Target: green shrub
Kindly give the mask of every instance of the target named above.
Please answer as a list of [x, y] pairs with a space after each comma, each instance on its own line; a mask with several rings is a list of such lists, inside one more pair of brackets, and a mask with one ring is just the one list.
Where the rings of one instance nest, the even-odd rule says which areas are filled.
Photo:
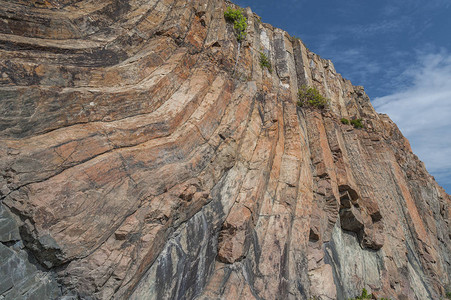
[[362, 119], [354, 119], [349, 122], [356, 128], [362, 128], [364, 127], [362, 123]]
[[321, 109], [328, 107], [329, 105], [330, 100], [327, 98], [321, 95], [321, 94], [316, 88], [312, 87], [308, 87], [304, 84], [298, 91], [298, 100], [297, 105], [302, 107], [305, 106], [309, 106], [319, 108], [323, 108]]
[[372, 295], [370, 294], [368, 295], [367, 289], [363, 288], [361, 295], [354, 298], [348, 300], [357, 300], [372, 299]]
[[451, 299], [451, 292], [446, 292], [446, 297], [447, 299]]
[[233, 22], [234, 26], [235, 34], [238, 41], [239, 42], [241, 42], [246, 37], [247, 19], [243, 14], [241, 10], [237, 9], [233, 9], [229, 6], [225, 12], [224, 11], [224, 16], [227, 21]]
[[227, 7], [226, 11], [224, 12], [224, 16], [227, 21], [229, 21], [233, 22], [242, 18], [243, 18], [243, 16], [241, 10], [237, 9], [234, 9], [230, 7]]
[[[361, 295], [351, 299], [347, 299], [350, 300], [358, 300], [373, 299], [373, 295], [372, 294], [368, 294], [368, 291], [364, 288], [363, 287]], [[391, 300], [388, 298], [376, 298], [375, 296], [375, 299], [382, 300]]]
[[260, 65], [263, 70], [266, 67], [271, 74], [272, 72], [272, 67], [268, 57], [265, 53], [261, 52], [260, 53]]
[[369, 296], [368, 293], [366, 289], [364, 288], [363, 288], [361, 296], [362, 299], [370, 299], [372, 298], [370, 294]]
[[345, 118], [341, 118], [341, 123], [347, 125], [349, 125], [349, 120]]

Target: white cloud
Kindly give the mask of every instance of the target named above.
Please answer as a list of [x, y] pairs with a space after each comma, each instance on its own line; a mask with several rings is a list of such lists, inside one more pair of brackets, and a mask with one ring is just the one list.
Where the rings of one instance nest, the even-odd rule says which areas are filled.
[[436, 178], [440, 184], [448, 188], [448, 193], [451, 186], [451, 53], [443, 51], [431, 54], [418, 53], [418, 63], [407, 68], [400, 76], [407, 80], [411, 84], [386, 96], [374, 99], [373, 104], [378, 112], [387, 113], [398, 126], [411, 143], [413, 150], [425, 164], [427, 168]]
[[347, 26], [343, 29], [358, 37], [367, 37], [371, 35], [380, 34], [384, 34], [396, 32], [402, 32], [404, 28], [408, 26], [411, 22], [411, 18], [407, 16], [401, 16], [397, 19], [393, 20], [386, 19], [373, 23], [362, 25], [357, 25]]

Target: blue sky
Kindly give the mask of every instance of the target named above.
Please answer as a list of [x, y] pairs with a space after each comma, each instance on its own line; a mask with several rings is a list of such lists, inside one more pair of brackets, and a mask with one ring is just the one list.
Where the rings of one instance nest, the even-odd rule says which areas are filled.
[[451, 193], [451, 0], [383, 0], [373, 1], [351, 0], [342, 1], [332, 0], [280, 0], [276, 1], [264, 0], [234, 0], [235, 3], [243, 7], [250, 6], [252, 10], [262, 17], [262, 21], [283, 29], [302, 39], [309, 49], [323, 57], [332, 60], [337, 70], [355, 85], [363, 85], [377, 111], [388, 114], [395, 122], [411, 143], [413, 150], [426, 165], [427, 169], [447, 192]]

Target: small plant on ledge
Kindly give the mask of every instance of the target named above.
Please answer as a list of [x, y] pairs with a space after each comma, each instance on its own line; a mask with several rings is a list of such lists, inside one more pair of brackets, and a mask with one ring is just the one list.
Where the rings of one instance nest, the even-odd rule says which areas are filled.
[[272, 73], [272, 67], [268, 57], [265, 53], [261, 52], [260, 53], [260, 65], [262, 69], [267, 68], [270, 73]]
[[342, 124], [349, 125], [350, 124], [348, 119], [344, 118], [340, 118], [342, 119], [340, 120]]
[[361, 295], [357, 297], [350, 299], [348, 300], [359, 300], [368, 299], [372, 299], [372, 295], [370, 294], [368, 295], [367, 289], [363, 288]]
[[224, 11], [224, 16], [227, 21], [233, 22], [234, 26], [235, 34], [238, 41], [239, 42], [240, 42], [245, 39], [246, 35], [247, 22], [247, 18], [245, 17], [240, 9], [233, 9], [229, 6], [225, 12]]
[[329, 104], [330, 100], [322, 95], [321, 94], [316, 88], [312, 87], [308, 87], [304, 84], [298, 91], [298, 100], [297, 105], [301, 107], [308, 106], [323, 109], [329, 107]]
[[362, 121], [362, 119], [354, 119], [349, 122], [355, 127], [353, 128], [362, 128], [364, 127]]
[[369, 299], [386, 300], [390, 300], [387, 298], [378, 298], [372, 295], [373, 294], [368, 294], [368, 292], [364, 287], [361, 294], [361, 295], [351, 299], [347, 299], [350, 300], [360, 300]]

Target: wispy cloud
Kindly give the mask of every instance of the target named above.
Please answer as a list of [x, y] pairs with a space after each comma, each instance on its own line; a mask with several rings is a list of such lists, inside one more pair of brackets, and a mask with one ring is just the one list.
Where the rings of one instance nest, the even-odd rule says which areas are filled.
[[346, 34], [351, 34], [357, 37], [367, 37], [371, 35], [379, 34], [383, 34], [397, 32], [402, 32], [404, 28], [408, 27], [411, 22], [411, 17], [407, 16], [402, 16], [395, 20], [391, 19], [380, 20], [380, 21], [369, 24], [361, 25], [343, 26], [342, 28], [338, 29]]
[[347, 70], [345, 77], [352, 80], [355, 84], [364, 85], [370, 76], [373, 76], [381, 71], [382, 65], [375, 61], [370, 58], [366, 49], [362, 48], [350, 48], [339, 52], [339, 55], [335, 54], [333, 57], [333, 61], [336, 66], [340, 66], [345, 65]]
[[438, 181], [450, 191], [451, 187], [451, 54], [443, 50], [437, 53], [430, 54], [418, 53], [418, 63], [406, 69], [399, 77], [409, 80], [410, 85], [389, 95], [374, 99], [373, 104], [378, 112], [387, 113], [396, 123], [410, 141], [414, 152], [425, 162], [427, 168]]

